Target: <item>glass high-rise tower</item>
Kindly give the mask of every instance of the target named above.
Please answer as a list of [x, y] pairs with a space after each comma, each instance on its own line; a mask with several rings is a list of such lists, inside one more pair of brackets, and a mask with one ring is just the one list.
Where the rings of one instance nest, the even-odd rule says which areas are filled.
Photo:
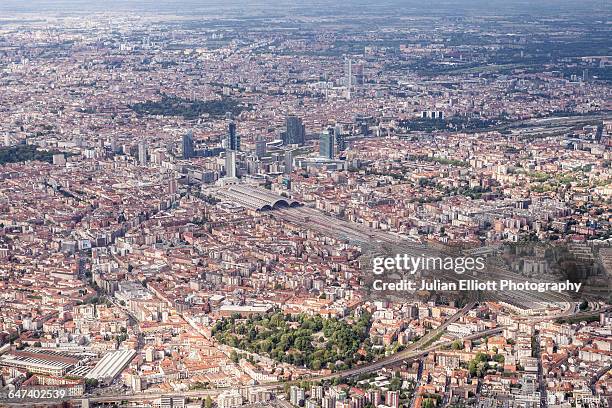
[[228, 150], [239, 151], [240, 149], [240, 141], [241, 143], [240, 136], [237, 134], [236, 129], [236, 124], [234, 121], [230, 121], [228, 128], [227, 141], [227, 146], [226, 146]]
[[184, 159], [188, 159], [194, 156], [194, 150], [193, 133], [190, 131], [183, 135], [182, 142], [183, 157]]
[[334, 147], [335, 143], [334, 134], [334, 128], [329, 128], [329, 129], [321, 133], [320, 138], [320, 143], [319, 152], [321, 157], [329, 159], [334, 159]]
[[294, 144], [303, 145], [305, 140], [305, 127], [300, 117], [295, 116], [291, 115], [286, 117], [286, 132], [283, 133], [283, 140], [284, 144]]

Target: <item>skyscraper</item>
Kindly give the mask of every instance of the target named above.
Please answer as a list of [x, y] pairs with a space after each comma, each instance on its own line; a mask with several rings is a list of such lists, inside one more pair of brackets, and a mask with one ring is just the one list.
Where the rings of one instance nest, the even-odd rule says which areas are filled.
[[346, 77], [345, 81], [346, 81], [347, 92], [346, 93], [347, 100], [351, 100], [351, 95], [352, 77], [352, 60], [348, 58]]
[[340, 152], [344, 151], [346, 148], [346, 144], [345, 137], [342, 133], [342, 128], [339, 124], [335, 126], [334, 131], [336, 146], [337, 151]]
[[334, 132], [333, 128], [329, 128], [329, 129], [321, 133], [320, 138], [320, 156], [324, 158], [330, 159], [334, 159]]
[[138, 145], [138, 160], [141, 165], [146, 165], [147, 159], [147, 147], [145, 142], [140, 142]]
[[303, 145], [305, 140], [305, 127], [300, 117], [291, 115], [286, 117], [286, 131], [283, 135], [283, 141], [286, 145], [290, 144], [294, 144]]
[[291, 150], [287, 150], [286, 152], [285, 150], [284, 163], [284, 173], [287, 174], [292, 172], [293, 168], [293, 153]]
[[183, 155], [183, 159], [188, 159], [194, 156], [194, 152], [193, 133], [190, 131], [183, 135], [182, 141]]
[[361, 63], [357, 63], [352, 66], [352, 79], [355, 85], [363, 85], [364, 83], [364, 65]]
[[173, 195], [177, 193], [177, 180], [173, 178], [169, 181], [168, 189], [168, 193], [171, 195]]
[[235, 178], [236, 176], [236, 151], [232, 150], [226, 150], [225, 163], [225, 170], [226, 174], [225, 177], [228, 178]]
[[263, 157], [266, 153], [267, 148], [267, 144], [266, 140], [260, 139], [255, 142], [255, 155], [259, 158]]
[[233, 120], [229, 122], [226, 144], [227, 149], [237, 151], [241, 150], [240, 149], [240, 136], [237, 134], [236, 129], [236, 124]]

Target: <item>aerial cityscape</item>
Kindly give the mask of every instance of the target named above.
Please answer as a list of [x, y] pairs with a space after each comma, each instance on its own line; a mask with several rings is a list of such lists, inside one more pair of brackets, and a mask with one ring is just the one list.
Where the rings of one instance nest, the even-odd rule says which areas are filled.
[[433, 3], [414, 0], [347, 1], [53, 0], [0, 1], [0, 407], [333, 408], [612, 408], [612, 3], [608, 0], [449, 0]]

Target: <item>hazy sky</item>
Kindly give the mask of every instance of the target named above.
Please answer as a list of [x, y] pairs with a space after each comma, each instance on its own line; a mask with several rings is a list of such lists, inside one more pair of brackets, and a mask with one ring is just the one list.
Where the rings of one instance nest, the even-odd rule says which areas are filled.
[[387, 10], [395, 8], [400, 11], [420, 10], [421, 13], [460, 12], [478, 12], [489, 14], [501, 12], [522, 13], [554, 14], [560, 11], [567, 12], [592, 13], [599, 18], [609, 13], [612, 7], [612, 0], [437, 0], [433, 1], [423, 0], [321, 0], [317, 1], [281, 0], [0, 0], [0, 18], [10, 17], [10, 13], [29, 12], [42, 12], [49, 13], [58, 12], [79, 13], [109, 11], [116, 11], [200, 13], [204, 13], [208, 10], [215, 11], [228, 8], [248, 14], [250, 10], [280, 10], [285, 9], [323, 12], [328, 11], [345, 10], [349, 12], [376, 12], [376, 10]]

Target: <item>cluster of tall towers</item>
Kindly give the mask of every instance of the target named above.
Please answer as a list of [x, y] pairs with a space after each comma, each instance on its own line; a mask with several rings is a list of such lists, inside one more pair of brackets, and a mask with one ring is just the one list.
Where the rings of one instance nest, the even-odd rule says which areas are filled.
[[[237, 157], [238, 153], [241, 149], [241, 138], [237, 131], [236, 123], [231, 117], [227, 126], [227, 132], [223, 140], [222, 144], [225, 151], [225, 178], [237, 178]], [[330, 127], [321, 133], [319, 139], [319, 154], [321, 158], [329, 159], [333, 159], [337, 153], [345, 150], [345, 141], [341, 126]], [[286, 116], [286, 130], [280, 134], [285, 146], [294, 145], [304, 145], [306, 137], [305, 125], [300, 117], [293, 115]], [[189, 159], [195, 156], [193, 132], [189, 131], [182, 136], [182, 155], [183, 159]], [[255, 157], [260, 158], [265, 157], [267, 150], [267, 140], [260, 138], [255, 141]], [[284, 161], [285, 169], [291, 172], [293, 165], [293, 157], [292, 150], [287, 150]], [[146, 146], [139, 145], [139, 161], [146, 164]]]

